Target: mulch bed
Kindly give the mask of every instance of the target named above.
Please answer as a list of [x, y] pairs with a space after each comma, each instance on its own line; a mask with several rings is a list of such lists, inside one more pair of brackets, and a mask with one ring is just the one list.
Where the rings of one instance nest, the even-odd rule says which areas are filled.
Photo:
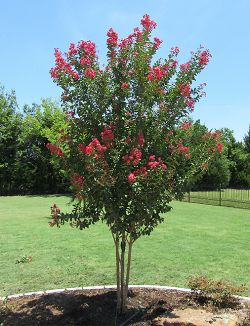
[[[55, 294], [39, 295], [35, 295], [31, 297], [23, 297], [16, 299], [11, 299], [4, 303], [0, 301], [0, 326], [24, 326], [51, 325], [55, 326], [59, 325], [76, 326], [80, 325], [95, 326], [110, 326], [114, 325], [118, 326], [123, 325], [145, 326], [154, 325], [157, 317], [165, 316], [175, 309], [184, 309], [189, 308], [196, 309], [200, 308], [199, 304], [193, 300], [190, 294], [176, 291], [151, 289], [133, 289], [129, 291], [128, 309], [127, 313], [121, 316], [116, 319], [116, 294], [115, 290], [99, 290], [66, 292]], [[136, 315], [129, 322], [123, 323], [133, 315]]]

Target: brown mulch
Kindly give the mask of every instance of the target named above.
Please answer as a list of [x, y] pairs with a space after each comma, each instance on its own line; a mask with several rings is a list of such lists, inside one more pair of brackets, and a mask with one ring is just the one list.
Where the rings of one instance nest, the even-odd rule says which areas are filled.
[[[0, 326], [24, 326], [51, 325], [55, 326], [59, 325], [76, 326], [84, 325], [89, 326], [110, 326], [114, 325], [118, 326], [123, 325], [146, 326], [153, 325], [156, 319], [169, 314], [175, 309], [184, 309], [189, 308], [196, 309], [200, 308], [199, 304], [194, 301], [189, 293], [185, 293], [176, 291], [167, 291], [152, 289], [134, 289], [129, 291], [128, 308], [127, 313], [116, 318], [116, 294], [115, 290], [98, 290], [69, 292], [65, 292], [56, 294], [39, 295], [35, 295], [31, 297], [24, 297], [16, 299], [11, 299], [4, 303], [0, 302]], [[124, 322], [134, 315], [134, 317], [126, 323]]]

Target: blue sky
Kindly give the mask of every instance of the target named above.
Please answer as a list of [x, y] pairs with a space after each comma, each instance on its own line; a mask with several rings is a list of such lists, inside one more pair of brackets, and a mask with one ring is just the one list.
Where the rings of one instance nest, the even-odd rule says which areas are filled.
[[107, 30], [112, 27], [123, 37], [127, 36], [138, 25], [143, 14], [147, 13], [159, 24], [154, 34], [164, 40], [158, 55], [164, 58], [172, 46], [179, 46], [181, 50], [180, 61], [185, 62], [189, 57], [190, 50], [195, 50], [202, 43], [209, 49], [213, 56], [212, 60], [203, 72], [199, 75], [198, 82], [207, 82], [206, 90], [207, 94], [196, 107], [193, 117], [200, 120], [210, 128], [218, 128], [227, 127], [233, 130], [237, 139], [241, 140], [248, 129], [250, 122], [250, 0], [205, 0], [201, 1], [195, 0], [132, 0], [121, 1], [117, 0], [106, 1], [96, 0], [89, 1], [79, 0], [45, 0], [41, 1], [27, 0], [10, 0], [1, 2], [0, 23], [0, 40], [1, 44], [0, 61], [0, 82], [9, 90], [15, 88], [18, 102], [21, 106], [26, 103], [39, 102], [42, 97], [59, 98], [60, 90], [51, 80], [49, 73], [54, 61], [53, 50], [55, 46], [65, 52], [70, 42], [76, 42], [80, 40], [91, 40], [96, 42], [100, 57], [104, 62], [106, 53], [106, 47], [105, 43]]

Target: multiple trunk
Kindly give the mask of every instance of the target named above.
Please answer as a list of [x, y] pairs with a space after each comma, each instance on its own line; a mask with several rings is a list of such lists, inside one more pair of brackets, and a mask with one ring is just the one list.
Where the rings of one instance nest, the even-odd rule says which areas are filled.
[[[116, 250], [116, 267], [117, 289], [117, 313], [120, 314], [125, 312], [127, 307], [127, 300], [129, 280], [130, 273], [131, 259], [133, 241], [131, 237], [128, 238], [124, 232], [120, 238], [117, 233], [114, 237], [115, 244]], [[128, 251], [127, 256], [127, 260], [126, 257], [126, 247]]]

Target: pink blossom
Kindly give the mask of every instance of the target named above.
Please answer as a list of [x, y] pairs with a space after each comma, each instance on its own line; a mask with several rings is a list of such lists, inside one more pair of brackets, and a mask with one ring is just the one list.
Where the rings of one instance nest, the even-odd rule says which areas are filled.
[[182, 130], [188, 130], [191, 126], [192, 125], [192, 121], [183, 121], [179, 128]]
[[155, 169], [157, 166], [158, 168], [158, 166], [160, 163], [156, 161], [151, 161], [147, 163], [149, 164], [148, 165], [151, 169]]
[[90, 56], [95, 57], [96, 53], [96, 46], [94, 42], [90, 41], [81, 41], [78, 45], [79, 49], [85, 50], [84, 51], [84, 52], [86, 56]]
[[209, 57], [210, 59], [211, 55], [208, 50], [204, 50], [201, 54], [199, 60], [199, 65], [206, 65], [209, 61]]
[[223, 147], [224, 147], [222, 143], [217, 143], [216, 147], [217, 147], [218, 152], [221, 153], [223, 149]]
[[130, 155], [127, 155], [123, 156], [123, 160], [125, 160], [127, 164], [131, 164], [132, 163], [133, 165], [137, 165], [141, 159], [142, 155], [141, 149], [140, 151], [138, 148], [133, 148], [129, 154]]
[[137, 27], [138, 28], [134, 28], [134, 35], [137, 39], [139, 41], [143, 40], [142, 39], [142, 31]]
[[123, 48], [127, 46], [127, 44], [131, 43], [131, 39], [127, 38], [124, 38], [124, 40], [123, 38], [119, 44], [119, 47]]
[[68, 54], [69, 56], [73, 56], [74, 55], [78, 52], [76, 47], [74, 43], [70, 43]]
[[190, 96], [190, 85], [186, 84], [181, 84], [179, 88], [183, 96]]
[[177, 148], [177, 152], [182, 153], [188, 153], [190, 149], [190, 148], [185, 146], [181, 143], [179, 143]]
[[135, 177], [134, 173], [130, 173], [128, 176], [128, 182], [130, 183], [134, 183], [136, 180], [136, 175]]
[[147, 77], [148, 80], [151, 81], [155, 79], [156, 80], [161, 80], [161, 78], [167, 74], [167, 73], [166, 69], [165, 71], [163, 66], [159, 67], [161, 66], [156, 66], [152, 68], [150, 68], [150, 71]]
[[62, 56], [61, 52], [57, 49], [55, 49], [55, 67], [50, 70], [50, 75], [51, 73], [52, 78], [58, 78], [61, 72], [63, 72], [69, 75], [75, 79], [76, 81], [79, 77], [79, 75], [75, 72], [74, 71], [70, 63], [65, 60]]
[[[106, 146], [102, 146], [97, 138], [94, 138], [91, 143], [84, 148], [82, 146], [84, 154], [89, 155], [90, 155], [94, 154], [95, 158], [99, 158], [102, 157], [107, 149], [107, 147]], [[79, 146], [78, 147], [79, 149]]]
[[190, 97], [185, 99], [185, 103], [189, 108], [193, 109], [194, 107], [195, 102], [193, 98]]
[[162, 42], [163, 41], [158, 38], [158, 37], [154, 37], [154, 43], [153, 48], [158, 49], [160, 46]]
[[188, 70], [190, 67], [190, 61], [189, 61], [185, 63], [180, 65], [180, 70], [183, 71]]
[[149, 32], [153, 29], [156, 28], [157, 24], [152, 20], [150, 20], [150, 16], [147, 14], [145, 14], [141, 20], [141, 24], [145, 30]]
[[172, 47], [170, 50], [170, 52], [174, 55], [178, 55], [180, 51], [179, 47]]
[[129, 88], [129, 84], [125, 82], [124, 81], [121, 85], [121, 88]]
[[82, 57], [81, 56], [80, 61], [81, 65], [86, 66], [84, 65], [88, 65], [92, 63], [92, 60], [88, 58]]
[[105, 142], [109, 143], [113, 141], [112, 140], [114, 139], [114, 134], [112, 130], [110, 129], [104, 128], [103, 132], [101, 132], [102, 141]]
[[52, 155], [63, 156], [64, 156], [64, 154], [60, 148], [54, 144], [52, 143], [47, 143], [46, 146], [47, 149], [49, 149]]
[[96, 75], [96, 71], [95, 70], [91, 68], [87, 68], [85, 71], [85, 77], [89, 77], [93, 79]]
[[111, 27], [107, 33], [108, 39], [107, 38], [107, 43], [112, 45], [113, 46], [117, 46], [118, 42], [118, 35]]

